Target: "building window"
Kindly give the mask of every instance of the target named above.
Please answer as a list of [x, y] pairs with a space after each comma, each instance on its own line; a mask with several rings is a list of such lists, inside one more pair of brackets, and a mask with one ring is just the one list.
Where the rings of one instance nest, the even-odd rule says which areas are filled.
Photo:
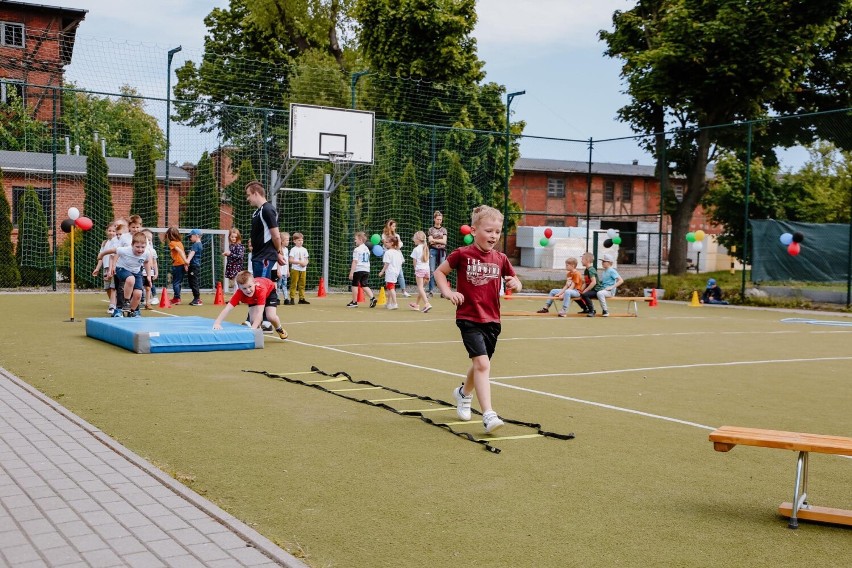
[[684, 186], [681, 184], [677, 184], [673, 186], [673, 191], [676, 198], [677, 202], [682, 202], [684, 193]]
[[14, 101], [23, 101], [24, 97], [24, 85], [20, 82], [4, 80], [0, 80], [0, 103], [6, 104], [10, 104]]
[[15, 47], [24, 48], [24, 28], [23, 24], [4, 22], [0, 22], [0, 46], [9, 47]]
[[632, 201], [633, 185], [632, 181], [626, 181], [622, 183], [622, 202], [628, 202]]
[[615, 182], [611, 181], [605, 181], [604, 186], [604, 202], [614, 202], [615, 198]]
[[[45, 218], [48, 223], [48, 228], [51, 224], [50, 221], [52, 210], [52, 199], [51, 201], [52, 192], [50, 188], [35, 188], [36, 194], [41, 204]], [[19, 205], [26, 188], [22, 187], [13, 187], [13, 191], [12, 196], [13, 200], [12, 204], [13, 224], [17, 227], [18, 220], [21, 210]]]
[[565, 217], [560, 217], [558, 218], [547, 218], [545, 222], [546, 226], [553, 227], [565, 227]]
[[565, 197], [565, 178], [556, 178], [548, 177], [547, 192], [548, 197]]

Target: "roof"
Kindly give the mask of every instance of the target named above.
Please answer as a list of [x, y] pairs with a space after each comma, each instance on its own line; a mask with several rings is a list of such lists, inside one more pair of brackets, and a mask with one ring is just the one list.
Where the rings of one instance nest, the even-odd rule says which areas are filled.
[[84, 9], [71, 8], [23, 2], [8, 0], [2, 0], [0, 3], [4, 5], [4, 7], [17, 7], [35, 10], [63, 12], [76, 15], [84, 18], [88, 11]]
[[[53, 174], [53, 154], [43, 153], [12, 151], [0, 151], [0, 168], [5, 172], [13, 172], [33, 174]], [[86, 172], [87, 157], [82, 155], [56, 154], [56, 173], [63, 175], [84, 176]], [[128, 158], [107, 157], [108, 176], [115, 178], [132, 178], [135, 168], [135, 160]], [[169, 178], [178, 181], [190, 180], [190, 173], [175, 165], [169, 165]], [[157, 179], [165, 179], [165, 160], [155, 160], [155, 173]]]
[[[514, 171], [531, 171], [587, 174], [589, 170], [589, 162], [579, 161], [529, 158], [521, 157], [515, 162]], [[655, 177], [655, 167], [642, 165], [609, 163], [591, 162], [591, 173], [601, 175], [611, 175], [641, 177]]]

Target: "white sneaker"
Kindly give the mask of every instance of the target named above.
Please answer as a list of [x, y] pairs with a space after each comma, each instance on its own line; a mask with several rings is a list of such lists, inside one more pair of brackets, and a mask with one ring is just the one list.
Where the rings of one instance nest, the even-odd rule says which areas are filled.
[[396, 304], [387, 304], [387, 309], [390, 310], [394, 310], [398, 309], [398, 305]]
[[404, 290], [403, 293], [404, 297], [409, 297], [412, 295], [406, 290]]
[[156, 295], [152, 295], [150, 299], [150, 303], [153, 304], [158, 303], [158, 299]]
[[464, 421], [469, 421], [471, 418], [471, 413], [472, 393], [466, 396], [462, 392], [463, 385], [453, 390], [453, 395], [457, 402], [457, 414], [460, 419]]
[[483, 422], [485, 429], [486, 433], [492, 433], [500, 428], [504, 426], [505, 423], [499, 418], [496, 412], [492, 410], [487, 412], [483, 416]]

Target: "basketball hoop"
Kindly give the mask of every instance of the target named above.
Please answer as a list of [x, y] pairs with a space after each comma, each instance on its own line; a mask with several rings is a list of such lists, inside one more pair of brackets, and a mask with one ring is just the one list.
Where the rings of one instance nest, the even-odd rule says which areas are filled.
[[332, 164], [334, 171], [335, 177], [340, 176], [346, 168], [350, 162], [350, 159], [354, 152], [346, 151], [332, 150], [327, 153], [329, 162]]

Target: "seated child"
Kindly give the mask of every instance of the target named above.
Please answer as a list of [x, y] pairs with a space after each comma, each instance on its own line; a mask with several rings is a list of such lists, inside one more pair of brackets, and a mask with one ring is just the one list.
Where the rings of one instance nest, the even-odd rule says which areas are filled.
[[617, 287], [623, 283], [623, 280], [617, 271], [612, 267], [613, 261], [612, 257], [608, 254], [604, 254], [600, 257], [603, 269], [600, 275], [600, 281], [601, 287], [596, 293], [597, 298], [601, 304], [602, 316], [607, 318], [608, 314], [608, 306], [606, 300], [607, 297], [614, 297], [616, 294]]
[[261, 277], [255, 278], [250, 271], [242, 271], [236, 275], [237, 290], [218, 316], [213, 325], [214, 330], [222, 330], [222, 323], [230, 311], [240, 303], [246, 303], [249, 307], [250, 327], [256, 329], [260, 327], [264, 317], [272, 324], [281, 339], [287, 339], [288, 333], [284, 330], [278, 317], [276, 308], [279, 304], [279, 299], [276, 292], [276, 284], [269, 279]]
[[727, 301], [723, 300], [721, 288], [717, 284], [716, 279], [710, 278], [707, 283], [707, 286], [702, 296], [702, 303], [709, 304], [728, 305]]
[[579, 298], [580, 294], [579, 290], [583, 283], [583, 276], [581, 272], [577, 270], [578, 261], [575, 257], [570, 257], [565, 260], [566, 274], [566, 281], [564, 286], [560, 289], [552, 289], [549, 294], [549, 297], [543, 308], [539, 309], [537, 313], [547, 313], [554, 300], [559, 299], [563, 299], [562, 308], [558, 313], [558, 317], [565, 317], [572, 298]]

